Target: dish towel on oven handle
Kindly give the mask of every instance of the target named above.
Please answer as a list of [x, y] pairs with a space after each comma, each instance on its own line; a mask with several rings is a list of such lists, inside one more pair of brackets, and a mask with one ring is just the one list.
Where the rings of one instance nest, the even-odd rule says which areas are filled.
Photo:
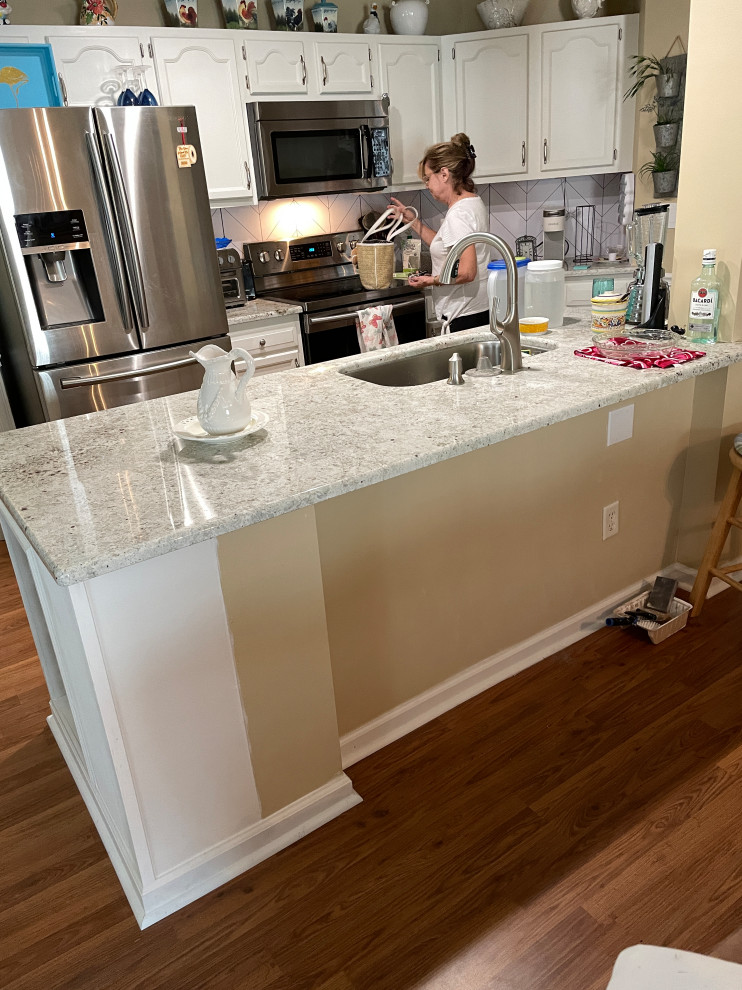
[[359, 346], [362, 353], [368, 351], [394, 346], [399, 344], [392, 313], [393, 305], [383, 305], [359, 310], [356, 315], [356, 324]]

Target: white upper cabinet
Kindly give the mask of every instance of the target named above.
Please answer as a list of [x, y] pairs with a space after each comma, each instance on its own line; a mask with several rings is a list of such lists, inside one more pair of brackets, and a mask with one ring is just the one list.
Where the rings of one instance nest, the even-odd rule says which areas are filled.
[[455, 42], [453, 55], [456, 98], [455, 102], [456, 116], [452, 133], [462, 131], [468, 135], [477, 155], [476, 172], [478, 177], [494, 177], [527, 173], [529, 65], [529, 44], [532, 40], [527, 32], [517, 33], [510, 31], [503, 35]]
[[291, 37], [279, 32], [260, 32], [261, 37], [254, 36], [251, 31], [251, 35], [241, 47], [246, 66], [247, 88], [251, 96], [276, 95], [302, 95], [308, 93], [307, 57], [303, 40], [295, 40]]
[[372, 72], [372, 49], [367, 42], [352, 42], [342, 39], [331, 40], [313, 40], [316, 78], [319, 95], [330, 94], [371, 94], [374, 87]]
[[192, 105], [196, 108], [207, 183], [211, 202], [238, 201], [253, 202], [251, 158], [249, 154], [245, 106], [246, 94], [239, 75], [237, 53], [232, 37], [194, 37], [193, 33], [175, 32], [177, 37], [153, 37], [152, 44], [162, 103], [166, 105]]
[[380, 91], [388, 94], [390, 99], [389, 113], [390, 145], [393, 161], [392, 183], [396, 185], [420, 182], [417, 171], [419, 161], [427, 147], [442, 140], [440, 89], [440, 51], [437, 43], [399, 44], [380, 41], [377, 47]]
[[140, 82], [142, 88], [148, 88], [159, 102], [159, 95], [153, 64], [148, 52], [149, 39], [136, 36], [101, 36], [88, 28], [85, 35], [50, 34], [47, 39], [52, 46], [56, 66], [64, 99], [68, 106], [114, 106], [122, 89]]
[[570, 170], [613, 165], [618, 156], [616, 141], [616, 123], [620, 98], [618, 65], [619, 25], [596, 23], [568, 30], [543, 30], [541, 37], [541, 109], [542, 143], [540, 159], [541, 171], [560, 174]]

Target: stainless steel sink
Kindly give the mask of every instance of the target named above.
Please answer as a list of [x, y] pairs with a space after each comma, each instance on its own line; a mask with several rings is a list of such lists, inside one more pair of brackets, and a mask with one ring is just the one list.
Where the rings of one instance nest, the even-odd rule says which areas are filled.
[[[407, 357], [403, 357], [368, 367], [342, 373], [348, 376], [382, 386], [399, 387], [408, 387], [422, 385], [449, 379], [449, 359], [456, 352], [462, 357], [463, 372], [476, 367], [479, 356], [486, 355], [495, 367], [500, 364], [500, 343], [496, 339], [491, 341], [458, 343], [442, 349], [434, 350]], [[524, 355], [544, 352], [548, 349], [530, 344], [523, 348]]]

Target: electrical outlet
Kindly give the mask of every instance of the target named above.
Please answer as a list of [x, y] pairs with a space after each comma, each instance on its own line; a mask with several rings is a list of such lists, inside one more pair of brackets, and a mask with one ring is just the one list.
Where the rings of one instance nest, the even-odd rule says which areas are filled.
[[618, 534], [619, 530], [619, 504], [617, 500], [603, 508], [603, 541]]

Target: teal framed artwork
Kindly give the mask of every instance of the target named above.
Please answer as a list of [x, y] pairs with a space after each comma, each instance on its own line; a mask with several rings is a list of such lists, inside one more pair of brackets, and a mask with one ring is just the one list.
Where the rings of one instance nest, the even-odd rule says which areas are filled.
[[63, 104], [51, 46], [47, 44], [2, 43], [0, 47], [0, 109], [16, 108], [47, 107], [62, 106]]

